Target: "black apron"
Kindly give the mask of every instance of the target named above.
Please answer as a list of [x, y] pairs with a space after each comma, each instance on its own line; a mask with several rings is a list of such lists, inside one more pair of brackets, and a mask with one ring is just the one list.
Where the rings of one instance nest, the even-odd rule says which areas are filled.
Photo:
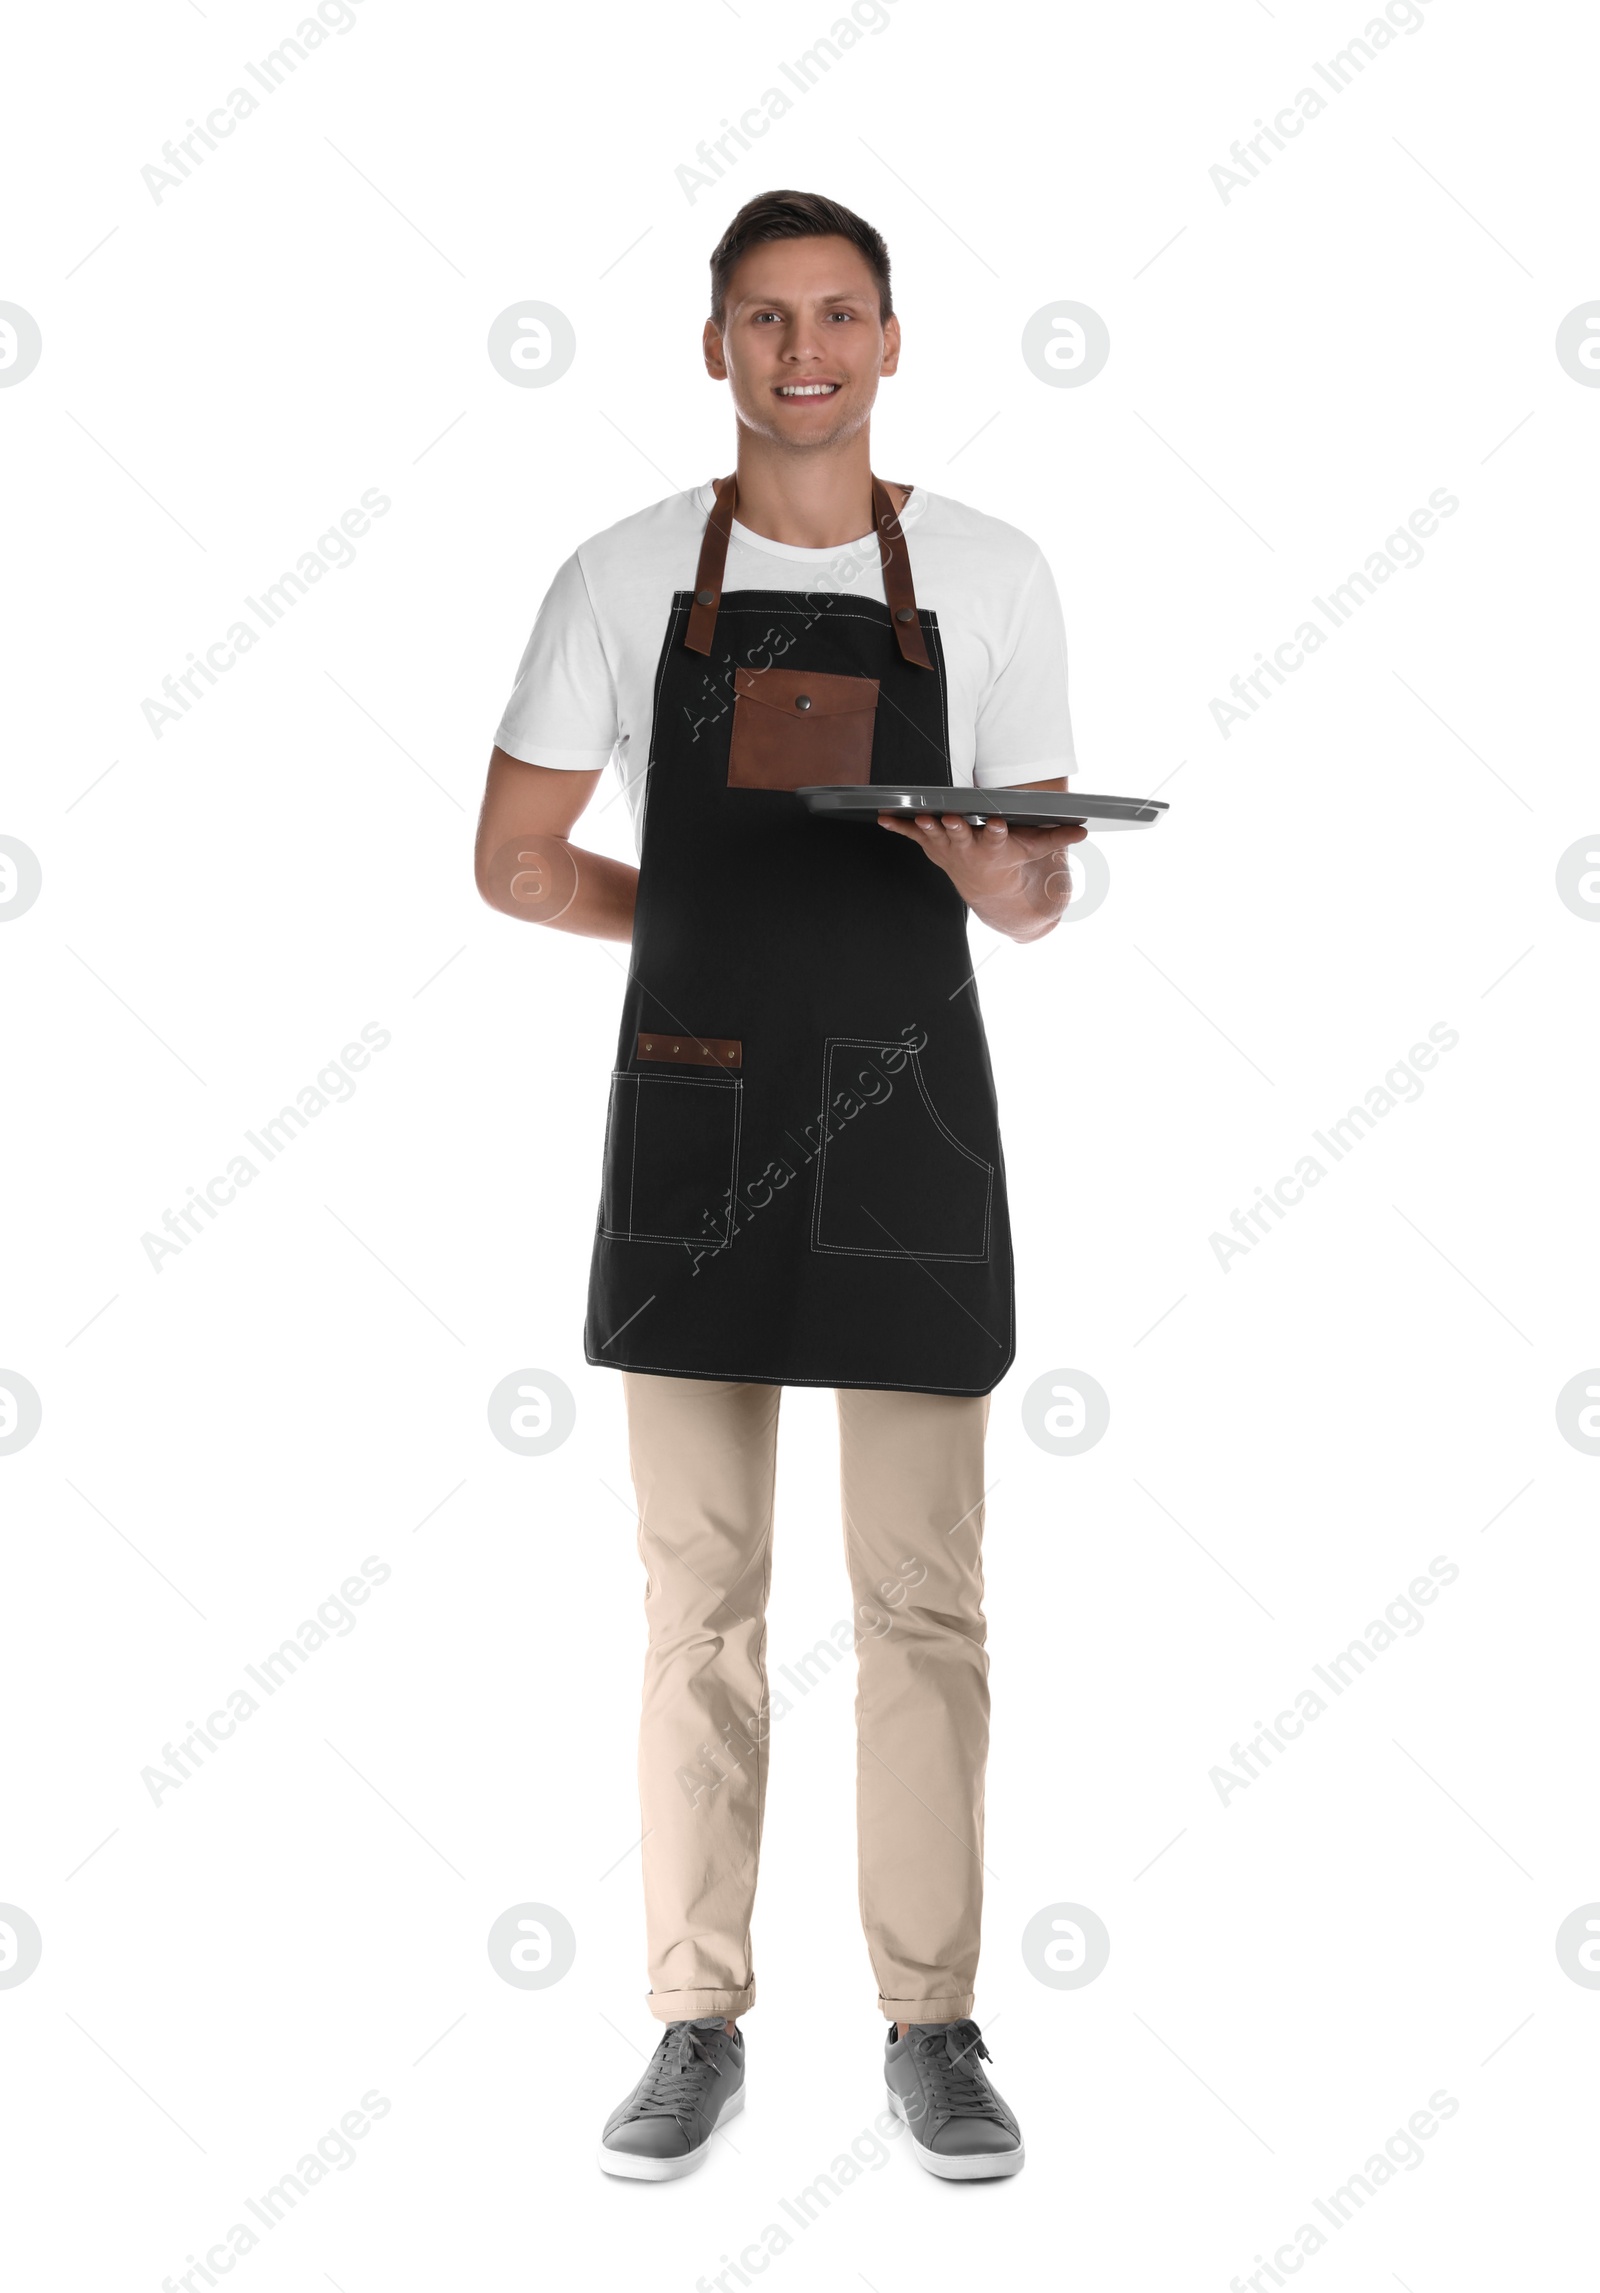
[[658, 666], [630, 971], [611, 1090], [584, 1344], [590, 1363], [651, 1373], [746, 1382], [987, 1394], [1015, 1355], [1012, 1254], [994, 1085], [966, 939], [967, 908], [945, 873], [900, 834], [808, 814], [794, 788], [840, 782], [950, 784], [945, 667], [935, 615], [916, 606], [905, 539], [884, 485], [871, 481], [887, 604], [849, 593], [721, 589], [738, 490], [732, 477], [718, 483], [693, 590], [674, 593]]

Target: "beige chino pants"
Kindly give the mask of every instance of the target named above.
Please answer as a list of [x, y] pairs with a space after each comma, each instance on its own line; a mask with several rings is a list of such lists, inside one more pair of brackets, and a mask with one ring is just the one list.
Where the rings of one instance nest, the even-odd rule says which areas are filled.
[[[989, 1712], [982, 1591], [983, 1455], [989, 1398], [843, 1388], [837, 1392], [845, 1550], [856, 1615], [858, 1864], [861, 1916], [884, 2016], [909, 2022], [951, 2020], [971, 2014], [980, 1937], [984, 1788]], [[764, 1664], [780, 1387], [624, 1373], [648, 1624], [639, 1766], [651, 2011], [662, 2020], [747, 2012], [756, 1997], [750, 1934], [766, 1790], [770, 1717]]]

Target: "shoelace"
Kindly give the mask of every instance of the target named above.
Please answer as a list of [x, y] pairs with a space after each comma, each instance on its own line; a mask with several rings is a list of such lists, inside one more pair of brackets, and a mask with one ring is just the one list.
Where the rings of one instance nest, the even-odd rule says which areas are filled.
[[707, 2067], [720, 2078], [722, 2070], [714, 2055], [689, 2022], [671, 2024], [646, 2081], [635, 2097], [634, 2112], [678, 2116], [696, 2106]]
[[949, 2116], [991, 2118], [1004, 2123], [1002, 2108], [977, 2061], [992, 2059], [975, 2022], [966, 2019], [940, 2031], [926, 2033], [915, 2041], [916, 2048], [936, 2093], [938, 2107]]

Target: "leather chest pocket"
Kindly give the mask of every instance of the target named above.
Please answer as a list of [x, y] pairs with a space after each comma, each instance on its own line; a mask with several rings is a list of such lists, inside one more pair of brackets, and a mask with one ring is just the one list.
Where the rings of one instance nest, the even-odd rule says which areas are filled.
[[877, 679], [772, 667], [761, 670], [737, 668], [728, 775], [729, 787], [790, 791], [812, 785], [869, 784], [879, 683]]
[[604, 1149], [600, 1222], [602, 1233], [614, 1240], [711, 1246], [730, 1240], [733, 1195], [737, 1182], [743, 1082], [731, 1076], [618, 1072], [613, 1075]]

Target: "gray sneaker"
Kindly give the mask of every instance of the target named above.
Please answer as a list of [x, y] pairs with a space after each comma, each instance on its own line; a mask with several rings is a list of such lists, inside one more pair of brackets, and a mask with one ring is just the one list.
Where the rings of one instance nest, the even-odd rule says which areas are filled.
[[600, 2169], [610, 2175], [654, 2181], [676, 2178], [693, 2171], [706, 2161], [712, 2131], [744, 2107], [744, 2045], [742, 2033], [728, 2034], [722, 2016], [670, 2022], [638, 2086], [607, 2120], [598, 2154]]
[[1012, 2175], [1023, 2167], [1025, 2152], [1017, 2119], [987, 2079], [979, 2061], [990, 2059], [976, 2022], [969, 2018], [946, 2024], [910, 2025], [901, 2040], [891, 2022], [886, 2049], [887, 2100], [909, 2127], [918, 2164], [942, 2179], [975, 2179]]

